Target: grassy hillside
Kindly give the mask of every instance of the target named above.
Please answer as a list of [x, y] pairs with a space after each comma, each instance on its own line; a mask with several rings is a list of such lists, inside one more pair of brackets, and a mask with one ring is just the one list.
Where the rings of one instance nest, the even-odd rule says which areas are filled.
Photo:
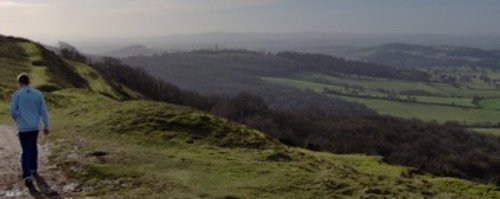
[[[61, 111], [57, 117], [66, 119], [57, 120], [56, 138], [62, 142], [72, 144], [59, 149], [53, 159], [69, 171], [71, 175], [82, 180], [85, 184], [100, 187], [93, 190], [93, 194], [99, 194], [134, 197], [179, 198], [334, 198], [404, 197], [409, 198], [429, 197], [444, 198], [492, 198], [500, 196], [492, 187], [450, 178], [437, 178], [426, 175], [412, 174], [414, 170], [404, 167], [387, 165], [378, 157], [358, 155], [338, 155], [286, 147], [267, 138], [260, 133], [240, 125], [225, 121], [190, 109], [167, 104], [139, 101], [118, 103], [109, 100], [91, 109], [79, 107]], [[99, 152], [107, 155], [94, 157]]]
[[140, 99], [141, 95], [133, 91], [128, 88], [118, 84], [103, 77], [104, 76], [91, 67], [85, 64], [69, 60], [64, 61], [73, 67], [75, 71], [82, 77], [87, 80], [90, 90], [97, 93], [110, 97], [117, 100], [134, 99]]
[[0, 67], [0, 74], [2, 74], [2, 78], [0, 78], [0, 91], [2, 91], [0, 97], [4, 100], [9, 98], [8, 91], [12, 91], [16, 85], [16, 76], [20, 73], [29, 70], [29, 66], [27, 64], [27, 56], [23, 48], [16, 42], [1, 36], [0, 37], [0, 63], [3, 67]]
[[[30, 60], [35, 60], [38, 50], [43, 54], [47, 52], [39, 46], [14, 39], [7, 39], [0, 36], [0, 52], [11, 52], [3, 48], [18, 49], [18, 53], [12, 55], [0, 53], [0, 70], [14, 74], [24, 71], [39, 77], [37, 87], [50, 86], [50, 92], [45, 92], [51, 115], [53, 135], [44, 141], [51, 146], [53, 153], [51, 159], [73, 179], [78, 179], [83, 183], [77, 188], [83, 191], [78, 197], [89, 196], [127, 198], [332, 198], [499, 198], [500, 193], [495, 186], [451, 178], [434, 177], [411, 168], [387, 165], [379, 157], [359, 155], [339, 155], [284, 146], [256, 130], [190, 108], [164, 103], [141, 100], [139, 95], [123, 86], [105, 79], [87, 65], [60, 59], [43, 65], [44, 72], [37, 71]], [[2, 97], [0, 112], [2, 122], [8, 122], [5, 113], [8, 95], [15, 89], [15, 76], [0, 79]], [[79, 81], [60, 79], [52, 72], [57, 69], [58, 73], [77, 74]], [[56, 81], [64, 81], [60, 86]]]

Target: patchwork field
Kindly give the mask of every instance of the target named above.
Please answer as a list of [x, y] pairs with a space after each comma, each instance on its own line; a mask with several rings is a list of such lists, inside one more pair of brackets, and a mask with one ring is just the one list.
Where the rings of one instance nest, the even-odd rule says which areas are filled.
[[[332, 76], [316, 73], [301, 73], [285, 77], [262, 77], [263, 80], [274, 83], [325, 94], [329, 96], [341, 98], [361, 103], [383, 114], [406, 118], [416, 118], [428, 121], [435, 121], [443, 123], [452, 121], [471, 126], [497, 126], [500, 122], [500, 90], [496, 89], [496, 81], [483, 81], [479, 78], [468, 81], [461, 81], [453, 83], [407, 81], [365, 77], [341, 76]], [[496, 77], [499, 75], [492, 72], [490, 77]]]

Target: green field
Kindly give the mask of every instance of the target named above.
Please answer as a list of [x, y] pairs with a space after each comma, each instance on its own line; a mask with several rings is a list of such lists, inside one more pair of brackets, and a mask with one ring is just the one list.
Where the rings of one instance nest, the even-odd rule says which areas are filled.
[[262, 79], [276, 83], [281, 84], [288, 85], [304, 90], [311, 90], [317, 92], [323, 92], [324, 88], [326, 88], [342, 92], [344, 91], [344, 87], [333, 85], [323, 84], [298, 80], [292, 79], [281, 78], [263, 77]]
[[492, 98], [491, 99], [487, 99], [481, 100], [479, 104], [481, 105], [479, 106], [490, 109], [500, 110], [500, 99]]
[[453, 105], [471, 107], [477, 107], [476, 105], [472, 103], [472, 99], [471, 98], [461, 97], [448, 97], [428, 96], [415, 96], [417, 102], [431, 103], [447, 105]]
[[293, 75], [288, 79], [302, 80], [308, 82], [312, 82], [331, 85], [338, 85], [342, 87], [346, 85], [353, 86], [358, 86], [364, 88], [364, 90], [374, 90], [378, 89], [391, 90], [398, 92], [408, 90], [421, 90], [438, 95], [453, 97], [471, 97], [475, 96], [488, 97], [500, 97], [500, 90], [497, 90], [492, 86], [483, 82], [474, 81], [470, 82], [465, 82], [456, 86], [449, 84], [432, 82], [432, 83], [412, 81], [393, 80], [389, 79], [361, 77], [363, 78], [329, 76], [329, 75], [314, 73], [301, 73], [299, 74]]
[[[428, 121], [436, 121], [440, 122], [455, 121], [463, 124], [470, 125], [478, 124], [485, 125], [495, 125], [500, 123], [500, 90], [496, 90], [489, 84], [477, 80], [469, 82], [463, 82], [459, 85], [454, 85], [443, 83], [432, 83], [416, 82], [365, 77], [359, 78], [344, 76], [329, 76], [324, 74], [312, 73], [302, 73], [293, 75], [289, 77], [262, 77], [263, 80], [274, 83], [325, 94], [334, 97], [338, 97], [363, 104], [372, 109], [382, 114], [391, 115], [404, 118], [416, 118]], [[402, 95], [398, 92], [412, 90], [425, 91], [421, 93], [433, 95]], [[329, 91], [333, 91], [336, 93], [329, 92], [325, 93], [325, 88]], [[473, 102], [475, 97], [479, 100]]]
[[292, 78], [294, 79], [325, 84], [341, 85], [358, 86], [363, 88], [366, 90], [372, 90], [381, 89], [399, 91], [418, 89], [437, 94], [447, 95], [447, 93], [428, 84], [420, 82], [416, 82], [393, 80], [377, 78], [369, 78], [365, 77], [363, 78], [341, 77], [330, 76], [328, 75], [316, 73], [303, 73], [301, 74], [293, 75]]
[[500, 128], [470, 128], [470, 130], [471, 130], [482, 133], [489, 134], [493, 135], [500, 136]]
[[500, 90], [489, 90], [491, 89], [483, 90], [472, 89], [465, 87], [460, 87], [458, 88], [452, 85], [448, 84], [440, 83], [435, 83], [437, 84], [432, 84], [435, 88], [439, 89], [442, 91], [447, 93], [452, 96], [470, 97], [477, 96], [485, 97], [490, 98], [496, 98], [500, 97]]
[[495, 123], [500, 122], [500, 111], [491, 110], [485, 109], [463, 108], [435, 105], [431, 105], [416, 103], [408, 103], [374, 99], [366, 99], [353, 97], [335, 96], [352, 101], [355, 101], [364, 104], [368, 107], [377, 111], [382, 114], [391, 115], [404, 118], [416, 118], [428, 121], [437, 121], [442, 123], [449, 121], [456, 121], [463, 124], [490, 123]]

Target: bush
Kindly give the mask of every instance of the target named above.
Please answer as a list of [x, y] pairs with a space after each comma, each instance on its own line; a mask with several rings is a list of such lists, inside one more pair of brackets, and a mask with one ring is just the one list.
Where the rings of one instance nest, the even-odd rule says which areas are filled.
[[37, 61], [33, 61], [32, 64], [34, 66], [43, 66], [47, 64], [42, 60], [35, 60]]
[[47, 92], [51, 92], [61, 89], [59, 86], [51, 84], [45, 84], [47, 85], [42, 85], [36, 88], [39, 89], [40, 91]]

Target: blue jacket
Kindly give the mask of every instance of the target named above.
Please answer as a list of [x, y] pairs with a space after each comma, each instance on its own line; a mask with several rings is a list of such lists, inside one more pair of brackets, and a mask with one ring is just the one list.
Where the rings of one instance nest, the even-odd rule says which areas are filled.
[[29, 86], [24, 86], [16, 91], [13, 95], [11, 100], [9, 112], [11, 117], [13, 118], [16, 123], [17, 128], [20, 133], [25, 132], [36, 131], [40, 131], [40, 123], [42, 120], [44, 129], [49, 129], [48, 120], [48, 116], [45, 104], [44, 98], [41, 92]]

